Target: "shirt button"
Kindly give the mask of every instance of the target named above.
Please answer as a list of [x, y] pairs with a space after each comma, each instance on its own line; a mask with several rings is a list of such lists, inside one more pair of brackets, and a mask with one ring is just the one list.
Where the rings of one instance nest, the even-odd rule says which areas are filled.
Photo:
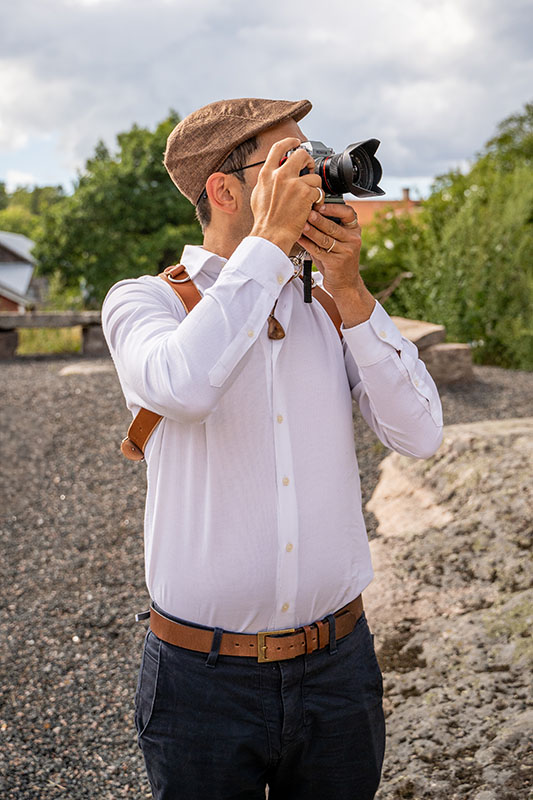
[[419, 380], [417, 379], [414, 380], [414, 384], [417, 388], [419, 385]]
[[387, 335], [385, 331], [383, 330], [381, 330], [379, 334], [381, 338], [386, 339]]
[[293, 549], [293, 545], [292, 543], [288, 543], [286, 546], [286, 550], [287, 552], [291, 552]]
[[280, 414], [278, 414], [277, 417], [277, 422], [281, 424], [283, 421], [283, 416]]
[[284, 278], [281, 274], [277, 276], [277, 280], [280, 285], [284, 283]]
[[290, 482], [288, 477], [284, 477], [282, 480], [282, 484], [285, 486], [288, 486]]
[[253, 330], [249, 330], [248, 333], [248, 337], [252, 338], [254, 336], [254, 332]]
[[288, 603], [284, 603], [282, 606], [282, 611], [285, 612], [289, 609], [289, 605]]

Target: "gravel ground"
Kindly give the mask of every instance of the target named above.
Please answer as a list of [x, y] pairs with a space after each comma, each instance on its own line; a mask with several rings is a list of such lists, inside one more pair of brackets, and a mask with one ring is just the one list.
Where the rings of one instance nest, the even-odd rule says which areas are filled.
[[[0, 531], [2, 547], [0, 574], [2, 578], [0, 633], [5, 644], [0, 651], [0, 795], [7, 800], [77, 798], [146, 798], [150, 796], [133, 724], [133, 698], [145, 626], [133, 622], [134, 613], [147, 607], [148, 596], [144, 585], [142, 539], [144, 468], [120, 457], [117, 447], [130, 421], [110, 359], [22, 358], [0, 364], [2, 407], [1, 423], [3, 464]], [[533, 374], [477, 367], [473, 382], [441, 391], [446, 424], [526, 416], [532, 414]], [[377, 482], [379, 464], [387, 452], [355, 413], [355, 427], [364, 499], [368, 501]], [[96, 370], [91, 374], [60, 374], [81, 364]], [[452, 800], [458, 778], [453, 778], [442, 796]], [[375, 518], [367, 514], [370, 536], [375, 536]], [[384, 800], [394, 797], [384, 785], [379, 796]]]

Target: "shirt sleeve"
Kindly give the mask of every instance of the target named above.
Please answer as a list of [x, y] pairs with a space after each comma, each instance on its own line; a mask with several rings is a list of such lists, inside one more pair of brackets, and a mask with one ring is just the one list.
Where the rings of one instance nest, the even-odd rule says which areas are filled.
[[375, 307], [367, 321], [348, 329], [341, 328], [344, 339], [345, 363], [353, 398], [357, 400], [364, 419], [386, 446], [402, 454], [419, 458], [427, 458], [434, 454], [442, 441], [442, 408], [438, 392], [434, 382], [423, 362], [418, 356], [418, 348], [403, 336], [382, 306], [377, 301]]
[[205, 293], [201, 300], [187, 315], [170, 287], [162, 280], [150, 277], [120, 282], [113, 287], [105, 298], [102, 310], [102, 327], [129, 406], [142, 406], [180, 422], [203, 422], [215, 408], [221, 395], [227, 390], [245, 363], [246, 355], [258, 337], [275, 301], [285, 284], [293, 276], [293, 266], [283, 251], [267, 240], [257, 237], [246, 237], [225, 265], [215, 283]]

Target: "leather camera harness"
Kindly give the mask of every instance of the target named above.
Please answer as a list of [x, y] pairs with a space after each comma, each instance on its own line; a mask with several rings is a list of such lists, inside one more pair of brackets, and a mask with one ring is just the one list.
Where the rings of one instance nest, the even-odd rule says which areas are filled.
[[[144, 453], [147, 442], [163, 416], [145, 408], [141, 408], [129, 426], [126, 438], [121, 442], [121, 451], [126, 458], [133, 461], [144, 461]], [[179, 264], [167, 267], [159, 276], [169, 284], [185, 308], [188, 314], [203, 297], [183, 266]], [[332, 297], [318, 286], [314, 286], [312, 292], [313, 296], [324, 308], [342, 340], [341, 325], [342, 320]], [[285, 334], [282, 327], [274, 317], [272, 312], [269, 318], [269, 337], [275, 339], [283, 338]]]

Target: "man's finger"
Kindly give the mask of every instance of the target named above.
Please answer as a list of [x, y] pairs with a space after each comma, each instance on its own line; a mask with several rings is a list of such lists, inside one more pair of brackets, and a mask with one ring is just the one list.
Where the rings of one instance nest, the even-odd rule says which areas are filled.
[[268, 154], [263, 167], [263, 170], [270, 169], [268, 170], [278, 169], [280, 160], [285, 156], [288, 151], [297, 147], [302, 143], [297, 137], [288, 137], [273, 144]]
[[[324, 216], [322, 212], [312, 210], [308, 217], [308, 223], [318, 230], [340, 241], [348, 241], [353, 240], [355, 234], [360, 235], [360, 227], [347, 228]], [[331, 203], [329, 207], [333, 207]]]
[[342, 223], [349, 223], [353, 221], [357, 218], [354, 209], [345, 204], [340, 204], [326, 203], [319, 208], [318, 211], [325, 216], [332, 216], [340, 219]]
[[[279, 169], [295, 177], [298, 176], [301, 170], [307, 167], [311, 173], [314, 173], [314, 160], [308, 152], [308, 151], [303, 148], [298, 148], [291, 153], [281, 166], [279, 165]], [[287, 151], [284, 152], [280, 159], [281, 160]]]

